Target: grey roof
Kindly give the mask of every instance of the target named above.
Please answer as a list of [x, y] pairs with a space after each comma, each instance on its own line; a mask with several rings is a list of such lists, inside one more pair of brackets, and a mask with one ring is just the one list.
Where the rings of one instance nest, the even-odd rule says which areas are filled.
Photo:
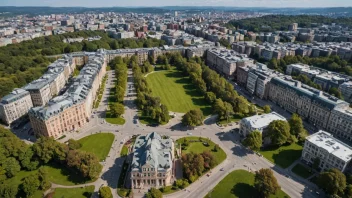
[[332, 96], [310, 87], [304, 86], [297, 86], [293, 83], [297, 81], [290, 81], [277, 77], [273, 77], [270, 82], [273, 84], [287, 88], [295, 91], [298, 95], [303, 96], [310, 98], [312, 102], [319, 105], [323, 107], [325, 107], [331, 110], [341, 104], [346, 105], [347, 103]]
[[25, 90], [20, 88], [17, 88], [15, 89], [9, 94], [5, 96], [1, 99], [1, 104], [8, 104], [12, 102], [16, 101], [28, 95], [29, 93], [29, 92]]
[[96, 77], [99, 73], [101, 69], [104, 62], [104, 52], [98, 52], [96, 53], [89, 53], [88, 63], [81, 70], [78, 76], [74, 80], [73, 84], [69, 87], [65, 93], [50, 100], [48, 104], [45, 106], [40, 107], [32, 108], [29, 113], [33, 115], [42, 120], [46, 120], [53, 116], [54, 116], [63, 111], [63, 110], [81, 102], [84, 102], [88, 95], [91, 88], [92, 88], [93, 82]]
[[133, 170], [141, 170], [142, 166], [147, 164], [151, 167], [156, 169], [159, 171], [164, 171], [167, 169], [172, 167], [172, 148], [173, 144], [172, 139], [162, 139], [160, 135], [155, 132], [152, 132], [145, 136], [138, 136], [134, 145], [133, 150], [133, 158], [131, 166]]

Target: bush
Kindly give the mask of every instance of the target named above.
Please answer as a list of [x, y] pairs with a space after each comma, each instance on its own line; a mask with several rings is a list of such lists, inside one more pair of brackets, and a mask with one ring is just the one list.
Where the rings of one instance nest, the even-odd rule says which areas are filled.
[[104, 186], [100, 188], [99, 191], [99, 197], [102, 198], [111, 198], [113, 197], [111, 191], [110, 187], [106, 186]]

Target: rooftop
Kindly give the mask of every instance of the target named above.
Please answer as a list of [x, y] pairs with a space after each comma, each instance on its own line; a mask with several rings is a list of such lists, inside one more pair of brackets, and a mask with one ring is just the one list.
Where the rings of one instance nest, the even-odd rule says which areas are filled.
[[162, 139], [160, 135], [155, 132], [153, 132], [143, 136], [138, 136], [135, 142], [133, 149], [133, 158], [131, 166], [131, 170], [137, 170], [141, 171], [141, 168], [146, 164], [153, 168], [157, 169], [159, 171], [165, 171], [172, 167], [172, 157], [173, 143], [172, 139]]
[[264, 128], [268, 126], [271, 122], [277, 120], [281, 120], [286, 121], [286, 119], [282, 116], [279, 114], [275, 112], [272, 112], [268, 114], [258, 115], [253, 116], [242, 119], [242, 122], [244, 122], [248, 124], [253, 128], [259, 129], [260, 128]]
[[329, 153], [335, 156], [344, 161], [348, 161], [351, 160], [352, 156], [352, 148], [346, 144], [335, 138], [329, 133], [326, 132], [322, 130], [318, 132], [307, 137], [306, 140], [319, 147], [319, 148], [323, 148], [325, 150]]

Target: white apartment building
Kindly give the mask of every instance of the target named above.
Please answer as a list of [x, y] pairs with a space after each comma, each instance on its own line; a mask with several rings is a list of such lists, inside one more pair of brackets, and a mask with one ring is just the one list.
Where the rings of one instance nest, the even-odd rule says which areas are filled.
[[263, 133], [265, 133], [265, 130], [269, 124], [273, 121], [277, 120], [281, 120], [286, 121], [285, 117], [284, 117], [279, 114], [275, 112], [270, 112], [272, 113], [267, 114], [251, 116], [252, 117], [243, 118], [240, 122], [240, 132], [241, 136], [245, 137], [252, 132], [252, 131], [257, 130]]
[[324, 131], [320, 131], [314, 134], [307, 137], [304, 146], [302, 153], [301, 160], [309, 164], [313, 164], [315, 159], [318, 158], [320, 159], [320, 164], [319, 166], [321, 170], [328, 170], [332, 168], [336, 168], [343, 172], [347, 170], [350, 162], [352, 158], [352, 149], [351, 147], [335, 138], [330, 134]]
[[9, 125], [14, 121], [18, 119], [27, 114], [29, 110], [33, 105], [30, 94], [29, 92], [23, 89], [15, 89], [9, 94], [5, 96], [1, 99], [0, 106], [0, 117], [2, 121]]

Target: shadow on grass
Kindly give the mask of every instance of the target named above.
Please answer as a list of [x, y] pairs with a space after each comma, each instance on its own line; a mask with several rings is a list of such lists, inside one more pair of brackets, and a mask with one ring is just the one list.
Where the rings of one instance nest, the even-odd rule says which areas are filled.
[[91, 195], [94, 193], [90, 192], [85, 192], [84, 191], [83, 196], [88, 198], [93, 196]]
[[60, 173], [64, 176], [67, 176], [67, 180], [75, 184], [82, 184], [90, 182], [92, 182], [92, 180], [86, 178], [81, 175], [80, 173], [73, 169], [65, 167], [65, 166], [54, 163], [51, 163], [45, 166], [47, 166], [56, 169], [60, 169]]
[[254, 187], [246, 183], [237, 183], [236, 186], [235, 184], [231, 190], [231, 193], [238, 197], [245, 197], [249, 198], [254, 197], [252, 198], [258, 197], [256, 191]]
[[[301, 157], [302, 151], [303, 150], [296, 150], [292, 149], [288, 150], [285, 150], [285, 148], [282, 148], [276, 146], [272, 147], [265, 148], [261, 151], [270, 151], [274, 152], [278, 149], [278, 153], [274, 153], [272, 156], [272, 158], [275, 164], [283, 168], [287, 168], [288, 167], [294, 162]], [[285, 145], [283, 146], [287, 146], [289, 145]]]

